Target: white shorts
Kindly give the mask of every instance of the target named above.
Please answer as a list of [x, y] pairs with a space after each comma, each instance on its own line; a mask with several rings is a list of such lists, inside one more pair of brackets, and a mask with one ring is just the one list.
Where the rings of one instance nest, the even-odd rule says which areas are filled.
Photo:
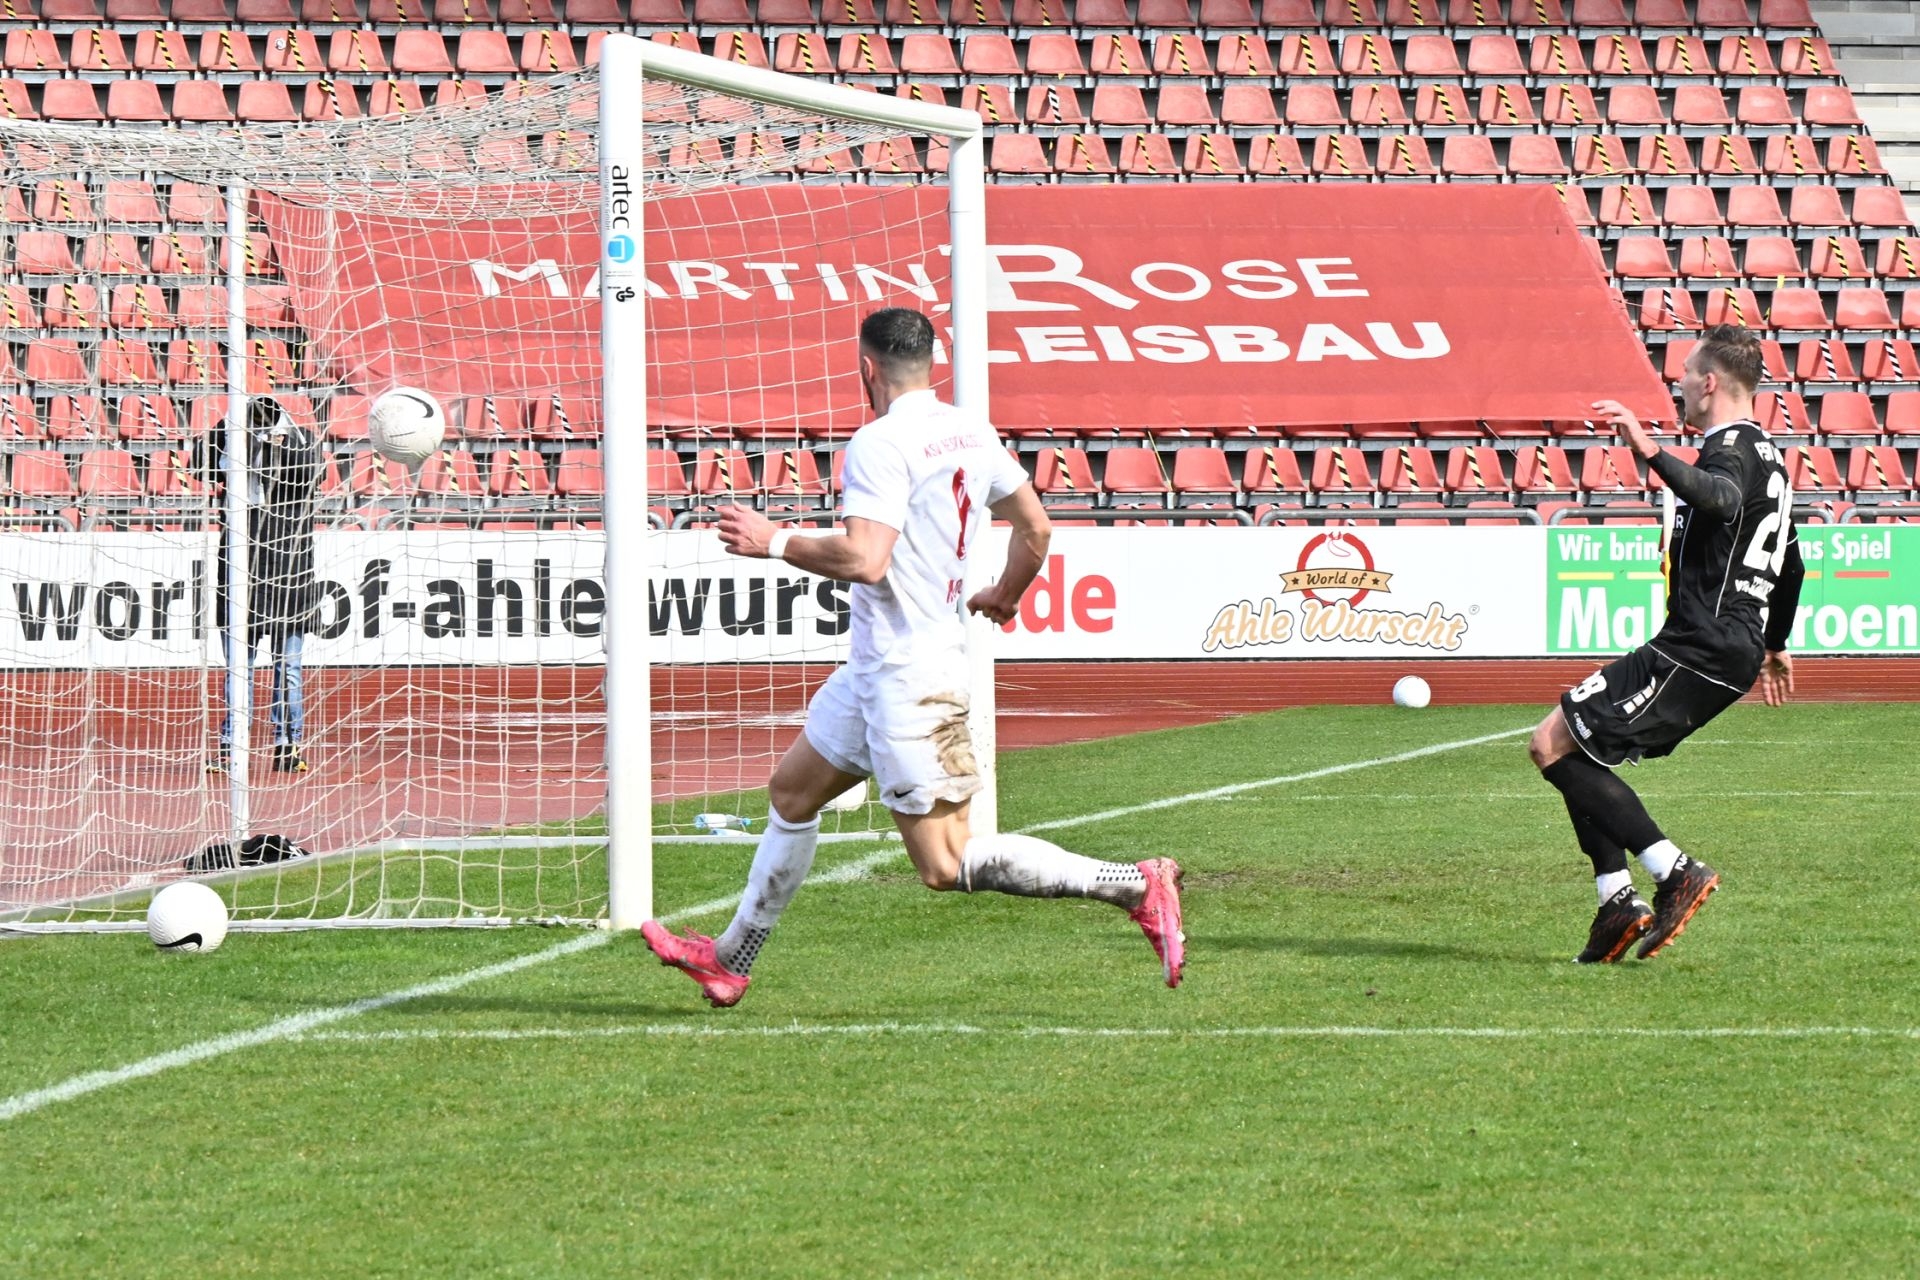
[[937, 801], [964, 801], [982, 788], [968, 724], [970, 701], [964, 660], [856, 673], [846, 667], [837, 669], [811, 700], [804, 732], [808, 741], [820, 755], [841, 772], [875, 778], [881, 802], [891, 811], [913, 815], [929, 813]]

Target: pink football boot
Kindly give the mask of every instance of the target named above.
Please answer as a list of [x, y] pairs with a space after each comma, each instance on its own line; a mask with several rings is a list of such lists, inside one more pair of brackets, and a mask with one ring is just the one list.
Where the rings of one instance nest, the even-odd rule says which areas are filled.
[[[657, 921], [648, 920], [641, 927], [641, 933], [648, 946], [663, 964], [682, 970], [698, 983], [705, 998], [716, 1008], [732, 1006], [739, 1001], [750, 983], [750, 977], [727, 971], [716, 958], [713, 940], [709, 937], [690, 932], [676, 937]], [[1176, 900], [1175, 917], [1177, 923], [1178, 913]]]
[[1129, 913], [1131, 919], [1139, 925], [1162, 962], [1166, 985], [1177, 988], [1181, 981], [1184, 958], [1184, 940], [1180, 891], [1182, 872], [1176, 861], [1169, 858], [1158, 858], [1136, 864], [1146, 878], [1147, 886], [1141, 905]]

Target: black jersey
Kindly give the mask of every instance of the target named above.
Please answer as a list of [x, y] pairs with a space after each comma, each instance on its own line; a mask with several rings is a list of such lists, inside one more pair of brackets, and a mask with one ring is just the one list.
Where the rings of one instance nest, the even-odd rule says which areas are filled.
[[[1746, 690], [1757, 676], [1770, 638], [1785, 631], [1797, 602], [1799, 561], [1792, 518], [1793, 493], [1779, 452], [1755, 421], [1737, 421], [1710, 431], [1692, 468], [1671, 455], [1658, 455], [1654, 466], [1674, 490], [1678, 505], [1668, 567], [1667, 620], [1651, 645], [1661, 653], [1697, 673]], [[1776, 605], [1788, 613], [1770, 628], [1769, 610]], [[1785, 570], [1795, 580], [1775, 600]]]

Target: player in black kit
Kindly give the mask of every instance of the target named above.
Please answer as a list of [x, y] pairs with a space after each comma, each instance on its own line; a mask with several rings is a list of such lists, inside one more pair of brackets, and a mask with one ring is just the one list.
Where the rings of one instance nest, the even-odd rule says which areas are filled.
[[[1678, 501], [1666, 552], [1667, 620], [1652, 641], [1613, 661], [1567, 693], [1535, 729], [1528, 750], [1541, 775], [1563, 794], [1579, 843], [1594, 866], [1600, 904], [1581, 963], [1614, 963], [1637, 938], [1640, 958], [1650, 958], [1674, 940], [1720, 881], [1712, 867], [1683, 853], [1663, 835], [1632, 788], [1612, 772], [1618, 765], [1670, 754], [1680, 742], [1760, 683], [1766, 703], [1778, 707], [1792, 688], [1792, 664], [1785, 649], [1804, 575], [1792, 515], [1792, 493], [1779, 452], [1752, 417], [1752, 397], [1762, 374], [1762, 351], [1751, 334], [1737, 326], [1718, 326], [1689, 354], [1680, 384], [1685, 423], [1705, 433], [1696, 466], [1664, 451], [1626, 407], [1608, 400], [1593, 406], [1666, 484]], [[1657, 882], [1651, 908], [1635, 892], [1626, 856], [1631, 850]]]

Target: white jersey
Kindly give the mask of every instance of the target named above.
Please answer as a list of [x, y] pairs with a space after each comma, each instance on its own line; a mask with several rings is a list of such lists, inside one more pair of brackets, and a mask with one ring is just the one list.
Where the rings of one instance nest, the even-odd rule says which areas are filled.
[[989, 506], [1012, 494], [1029, 479], [985, 419], [941, 402], [931, 389], [912, 391], [895, 400], [885, 415], [857, 431], [847, 446], [843, 477], [843, 517], [869, 519], [899, 531], [888, 571], [878, 584], [851, 586], [850, 667], [865, 670], [960, 652], [964, 644], [964, 565], [989, 522]]

